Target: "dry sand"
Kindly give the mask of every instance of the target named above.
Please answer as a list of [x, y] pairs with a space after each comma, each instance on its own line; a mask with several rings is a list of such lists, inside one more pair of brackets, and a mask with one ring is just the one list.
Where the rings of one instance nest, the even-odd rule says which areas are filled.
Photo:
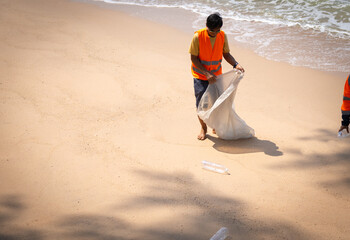
[[[350, 139], [336, 139], [336, 133], [340, 124], [340, 108], [346, 73], [333, 74], [266, 60], [245, 49], [231, 45], [232, 54], [246, 68], [246, 74], [239, 87], [236, 99], [237, 112], [256, 132], [256, 138], [247, 140], [223, 141], [210, 133], [206, 141], [198, 141], [199, 124], [196, 117], [188, 48], [193, 35], [160, 24], [129, 16], [125, 13], [77, 2], [45, 0], [0, 0], [0, 239], [50, 240], [55, 239], [208, 239], [221, 227], [225, 226], [230, 230], [232, 239], [350, 239]], [[200, 169], [202, 160], [219, 163], [229, 168], [230, 175], [220, 175]], [[224, 63], [224, 71], [231, 69]]]

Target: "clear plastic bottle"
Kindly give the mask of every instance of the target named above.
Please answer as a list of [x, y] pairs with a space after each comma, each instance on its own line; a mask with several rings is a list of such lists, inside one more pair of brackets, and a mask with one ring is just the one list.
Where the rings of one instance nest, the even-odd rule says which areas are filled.
[[224, 240], [229, 237], [229, 232], [227, 228], [226, 227], [222, 227], [221, 229], [210, 238], [210, 240]]
[[346, 129], [341, 130], [343, 131], [338, 132], [338, 137], [340, 138], [344, 138], [349, 136], [350, 135], [347, 131]]
[[203, 168], [210, 171], [216, 172], [222, 174], [229, 174], [228, 172], [228, 168], [225, 167], [221, 165], [214, 163], [206, 161], [202, 161], [202, 168]]

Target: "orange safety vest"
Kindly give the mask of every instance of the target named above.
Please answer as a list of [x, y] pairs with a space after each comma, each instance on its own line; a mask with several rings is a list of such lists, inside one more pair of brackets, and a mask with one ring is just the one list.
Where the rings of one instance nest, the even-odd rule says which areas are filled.
[[[201, 63], [205, 68], [216, 76], [222, 74], [221, 61], [222, 63], [223, 50], [225, 39], [225, 35], [223, 31], [221, 31], [217, 34], [214, 46], [212, 47], [208, 33], [206, 27], [197, 31], [198, 35], [199, 43], [199, 59]], [[207, 80], [206, 76], [192, 63], [192, 73], [193, 77], [199, 79], [203, 80]]]
[[349, 75], [345, 83], [344, 89], [343, 102], [342, 107], [341, 105], [342, 114], [345, 115], [350, 115], [350, 86], [349, 79], [350, 75]]

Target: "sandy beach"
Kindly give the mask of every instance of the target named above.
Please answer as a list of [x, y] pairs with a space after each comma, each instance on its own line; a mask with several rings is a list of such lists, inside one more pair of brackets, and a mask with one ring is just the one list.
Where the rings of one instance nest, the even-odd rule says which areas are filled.
[[[208, 239], [223, 226], [229, 228], [231, 239], [294, 239], [309, 240], [350, 239], [350, 138], [338, 139], [336, 135], [340, 125], [343, 88], [348, 73], [335, 73], [314, 70], [264, 59], [249, 50], [230, 43], [231, 53], [246, 70], [235, 99], [237, 113], [256, 131], [256, 138], [232, 141], [221, 140], [210, 131], [205, 141], [196, 140], [200, 129], [196, 114], [188, 49], [193, 35], [172, 27], [131, 16], [124, 12], [91, 4], [60, 0], [0, 0], [0, 240], [96, 239], [109, 240], [153, 239]], [[228, 168], [230, 175], [222, 175], [203, 170], [200, 163], [204, 160], [221, 164]], [[223, 63], [224, 73], [232, 68]]]

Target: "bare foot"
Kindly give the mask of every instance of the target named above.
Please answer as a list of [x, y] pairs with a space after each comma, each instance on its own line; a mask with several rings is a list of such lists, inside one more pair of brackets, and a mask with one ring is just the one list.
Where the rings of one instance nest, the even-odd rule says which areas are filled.
[[207, 129], [205, 128], [201, 128], [200, 133], [197, 138], [199, 139], [197, 140], [205, 140], [206, 138]]
[[212, 133], [215, 134], [216, 134], [216, 133], [215, 129], [212, 129]]

